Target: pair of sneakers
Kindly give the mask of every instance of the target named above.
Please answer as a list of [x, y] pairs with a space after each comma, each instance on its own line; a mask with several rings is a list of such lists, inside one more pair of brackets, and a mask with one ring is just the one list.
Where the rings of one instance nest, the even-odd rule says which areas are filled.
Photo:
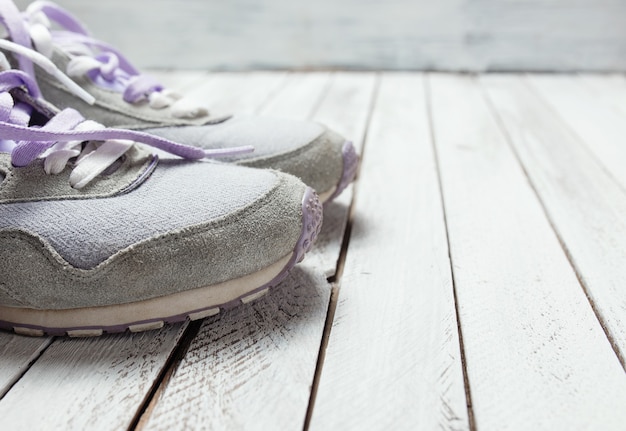
[[72, 15], [51, 2], [35, 2], [22, 14], [10, 0], [0, 0], [0, 99], [0, 327], [26, 335], [94, 336], [104, 332], [139, 331], [161, 327], [164, 323], [207, 317], [227, 308], [256, 299], [284, 278], [288, 270], [303, 258], [319, 232], [322, 219], [321, 201], [331, 200], [353, 180], [358, 159], [350, 142], [319, 124], [248, 116], [215, 116], [139, 73], [121, 53], [92, 37]]

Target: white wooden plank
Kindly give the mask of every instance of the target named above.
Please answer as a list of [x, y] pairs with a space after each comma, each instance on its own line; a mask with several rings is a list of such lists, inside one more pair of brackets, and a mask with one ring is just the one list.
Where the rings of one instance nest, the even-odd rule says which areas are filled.
[[[279, 117], [303, 120], [311, 117], [320, 103], [329, 97], [335, 97], [327, 94], [328, 88], [336, 77], [327, 72], [317, 72], [315, 73], [291, 73], [286, 84], [276, 96], [262, 109], [261, 114]], [[314, 248], [306, 257], [308, 264], [321, 270], [329, 277], [335, 274], [343, 235], [347, 221], [349, 204], [352, 198], [351, 187], [339, 197], [338, 201], [326, 204], [324, 210], [324, 222]], [[347, 102], [354, 108], [364, 110], [369, 108], [364, 106], [352, 96]], [[336, 87], [331, 93], [343, 92], [340, 85], [338, 92]]]
[[[431, 78], [432, 110], [435, 140], [438, 151], [451, 254], [472, 406], [476, 428], [482, 430], [623, 429], [626, 418], [626, 376], [591, 307], [535, 195], [490, 111], [477, 80], [469, 77], [437, 76]], [[523, 134], [534, 134], [535, 125]], [[555, 120], [548, 118], [547, 128]]]
[[210, 112], [216, 115], [233, 114], [247, 114], [256, 112], [273, 97], [276, 92], [285, 84], [287, 75], [285, 72], [251, 72], [247, 73], [214, 73], [214, 78], [194, 88], [192, 92], [186, 93], [191, 99], [209, 107]]
[[31, 338], [10, 333], [0, 332], [0, 400], [11, 387], [27, 370], [45, 348], [49, 346], [52, 338]]
[[[359, 73], [339, 72], [334, 75], [325, 96], [313, 115], [313, 119], [326, 125], [353, 142], [358, 152], [362, 153], [366, 129], [374, 98], [378, 77], [372, 73]], [[328, 277], [335, 275], [345, 230], [349, 210], [353, 197], [353, 189], [351, 185], [332, 202], [326, 204], [324, 211], [324, 223], [314, 249], [308, 258], [311, 264], [323, 270]]]
[[435, 165], [429, 133], [422, 75], [383, 75], [367, 138], [366, 149], [356, 190], [351, 234], [335, 317], [327, 349], [311, 423], [312, 430], [357, 429], [469, 429], [451, 276], [442, 208]]
[[[577, 77], [558, 75], [530, 75], [527, 79], [540, 95], [554, 110], [557, 114], [579, 137], [589, 150], [608, 170], [622, 186], [626, 191], [626, 148], [624, 144], [626, 137], [626, 116], [598, 97], [598, 93], [591, 88], [586, 86]], [[619, 82], [614, 88], [619, 91], [620, 87]], [[622, 94], [626, 98], [626, 85]]]
[[0, 414], [3, 429], [14, 430], [56, 429], [73, 430], [118, 430], [128, 428], [172, 351], [171, 347], [176, 344], [186, 325], [179, 324], [162, 330], [135, 334], [122, 334], [86, 339], [57, 339], [0, 402]]
[[313, 115], [313, 119], [327, 125], [347, 138], [352, 139], [358, 151], [362, 150], [367, 123], [377, 78], [374, 73], [344, 72], [336, 72], [325, 96], [317, 110]]
[[578, 79], [585, 85], [591, 88], [595, 92], [594, 97], [606, 104], [626, 117], [626, 77], [622, 74], [581, 74]]
[[205, 84], [211, 79], [212, 75], [205, 71], [193, 70], [147, 70], [145, 73], [155, 78], [156, 80], [167, 88], [170, 88], [179, 92], [183, 95], [187, 93], [193, 93], [195, 88]]
[[[626, 32], [624, 24], [626, 5], [622, 0], [535, 0], [513, 1], [476, 0], [399, 0], [375, 1], [349, 0], [322, 0], [305, 4], [288, 0], [229, 2], [225, 1], [185, 0], [184, 5], [178, 0], [109, 0], [105, 2], [87, 2], [83, 0], [56, 0], [84, 20], [95, 35], [123, 49], [140, 66], [212, 69], [306, 68], [339, 68], [459, 70], [626, 70]], [[16, 0], [21, 8], [32, 0]]]
[[314, 72], [308, 73], [297, 72], [290, 73], [284, 87], [262, 109], [260, 113], [264, 115], [301, 120], [310, 117], [325, 94], [326, 89], [330, 82], [331, 76], [329, 72]]
[[330, 287], [320, 272], [301, 264], [293, 269], [286, 280], [266, 296], [251, 304], [243, 306], [206, 320], [181, 363], [169, 381], [148, 418], [144, 418], [144, 430], [166, 430], [213, 429], [280, 430], [301, 429], [304, 421], [330, 294]]
[[345, 189], [343, 193], [332, 201], [324, 204], [324, 218], [322, 228], [313, 249], [306, 257], [308, 263], [322, 272], [329, 278], [335, 276], [337, 271], [338, 261], [341, 253], [341, 249], [348, 220], [350, 208], [353, 198], [353, 184]]
[[506, 127], [511, 142], [514, 146], [574, 266], [599, 317], [619, 354], [623, 365], [626, 357], [626, 291], [623, 287], [626, 283], [626, 218], [626, 194], [613, 179], [588, 153], [582, 142], [560, 120], [557, 116], [532, 94], [528, 86], [520, 79], [493, 76], [483, 80], [499, 117]]
[[[291, 75], [286, 84], [267, 106], [262, 109], [261, 114], [302, 119], [310, 117], [326, 125], [354, 142], [359, 152], [362, 148], [366, 125], [374, 95], [377, 77], [372, 73], [360, 73], [338, 72], [330, 78], [328, 74], [318, 73], [296, 73]], [[329, 277], [335, 274], [348, 215], [349, 206], [352, 201], [352, 187], [349, 187], [334, 201], [325, 205], [323, 226], [314, 248], [307, 258], [309, 264], [320, 269]]]

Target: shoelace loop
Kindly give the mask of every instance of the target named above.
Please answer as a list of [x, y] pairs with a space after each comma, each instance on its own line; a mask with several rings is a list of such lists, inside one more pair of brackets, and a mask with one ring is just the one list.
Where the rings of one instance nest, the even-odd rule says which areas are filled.
[[77, 158], [70, 176], [70, 184], [76, 188], [82, 188], [110, 166], [133, 146], [136, 141], [187, 159], [196, 159], [226, 157], [253, 151], [253, 147], [241, 147], [226, 149], [208, 150], [184, 145], [159, 137], [136, 131], [106, 128], [98, 123], [85, 119], [76, 111], [70, 108], [61, 111], [40, 127], [28, 126], [34, 107], [13, 97], [12, 92], [26, 92], [37, 89], [35, 81], [24, 72], [17, 70], [0, 71], [0, 134], [4, 142], [13, 141], [14, 145], [11, 152], [12, 163], [17, 167], [26, 166], [39, 157], [44, 157], [44, 168], [48, 174], [60, 173], [65, 168], [70, 159]]
[[[36, 1], [29, 6], [23, 16], [23, 25], [36, 50], [50, 58], [56, 46], [70, 56], [66, 72], [70, 77], [87, 76], [97, 85], [123, 93], [123, 101], [134, 104], [146, 101], [152, 109], [171, 108], [171, 115], [178, 118], [200, 118], [209, 115], [208, 110], [173, 91], [165, 88], [150, 76], [140, 73], [121, 52], [110, 45], [91, 37], [85, 27], [71, 14], [54, 3], [47, 1]], [[51, 20], [64, 30], [51, 30]], [[13, 34], [16, 29], [9, 29]]]
[[[34, 68], [36, 64], [68, 86], [70, 90], [89, 103], [93, 103], [93, 98], [63, 73], [45, 56], [31, 49], [30, 37], [20, 13], [11, 1], [0, 0], [0, 20], [9, 32], [13, 41], [0, 38], [0, 48], [17, 53], [21, 70], [12, 70], [4, 54], [0, 51], [0, 147], [5, 151], [10, 150], [12, 162], [16, 167], [26, 166], [39, 157], [44, 157], [44, 171], [49, 174], [61, 173], [71, 159], [76, 158], [70, 177], [70, 184], [76, 188], [82, 188], [113, 164], [137, 142], [148, 145], [187, 159], [219, 158], [232, 156], [253, 151], [254, 147], [246, 146], [224, 149], [206, 150], [196, 147], [182, 145], [166, 139], [137, 131], [107, 128], [95, 122], [85, 119], [74, 109], [66, 109], [57, 113], [40, 99], [41, 94], [35, 79]], [[105, 54], [108, 62], [97, 61], [105, 66], [103, 72], [117, 79], [122, 69], [135, 70], [129, 63], [112, 53]], [[66, 16], [64, 11], [51, 2], [39, 2], [37, 8], [48, 8], [49, 16], [53, 19], [64, 21]], [[134, 92], [138, 88], [144, 92], [154, 90], [152, 94], [157, 94], [157, 86], [136, 76], [132, 78]], [[30, 125], [32, 114], [36, 109], [51, 116], [50, 120], [40, 127]], [[86, 32], [78, 22], [69, 20], [66, 24], [67, 29], [79, 32]], [[40, 27], [34, 26], [36, 34], [47, 34]]]

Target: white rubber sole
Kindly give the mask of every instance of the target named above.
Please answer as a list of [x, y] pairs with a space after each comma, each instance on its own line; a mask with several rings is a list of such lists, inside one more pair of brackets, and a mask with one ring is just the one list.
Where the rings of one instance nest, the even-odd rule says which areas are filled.
[[20, 334], [32, 336], [55, 335], [66, 335], [72, 337], [98, 336], [102, 334], [127, 331], [137, 332], [161, 328], [164, 324], [188, 320], [196, 320], [217, 314], [222, 310], [253, 301], [267, 293], [269, 289], [282, 281], [293, 266], [304, 258], [305, 253], [310, 249], [321, 228], [323, 210], [320, 202], [313, 189], [307, 188], [302, 201], [302, 231], [293, 251], [276, 262], [254, 273], [239, 278], [208, 286], [141, 301], [105, 306], [64, 309], [37, 309], [0, 306], [0, 327]]
[[[267, 293], [271, 281], [279, 275], [292, 259], [291, 253], [274, 264], [250, 275], [218, 284], [148, 300], [118, 305], [58, 310], [41, 310], [24, 308], [0, 307], [1, 319], [12, 323], [14, 332], [25, 335], [38, 336], [46, 334], [77, 336], [95, 336], [107, 332], [119, 332], [126, 329], [135, 332], [161, 328], [167, 321], [178, 321], [186, 319], [195, 320], [218, 314], [221, 307], [238, 300], [247, 303]], [[251, 290], [257, 286], [262, 286], [261, 290]]]

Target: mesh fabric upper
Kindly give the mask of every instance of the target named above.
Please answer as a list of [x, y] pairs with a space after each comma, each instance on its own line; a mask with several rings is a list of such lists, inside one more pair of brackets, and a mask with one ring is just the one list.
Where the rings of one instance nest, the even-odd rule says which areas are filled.
[[20, 229], [39, 235], [51, 244], [66, 261], [78, 268], [93, 268], [120, 250], [140, 241], [174, 230], [210, 221], [217, 218], [227, 216], [234, 211], [251, 203], [271, 189], [279, 178], [273, 172], [208, 162], [189, 162], [177, 160], [163, 160], [149, 179], [137, 189], [127, 194], [108, 198], [0, 204], [0, 229]]

